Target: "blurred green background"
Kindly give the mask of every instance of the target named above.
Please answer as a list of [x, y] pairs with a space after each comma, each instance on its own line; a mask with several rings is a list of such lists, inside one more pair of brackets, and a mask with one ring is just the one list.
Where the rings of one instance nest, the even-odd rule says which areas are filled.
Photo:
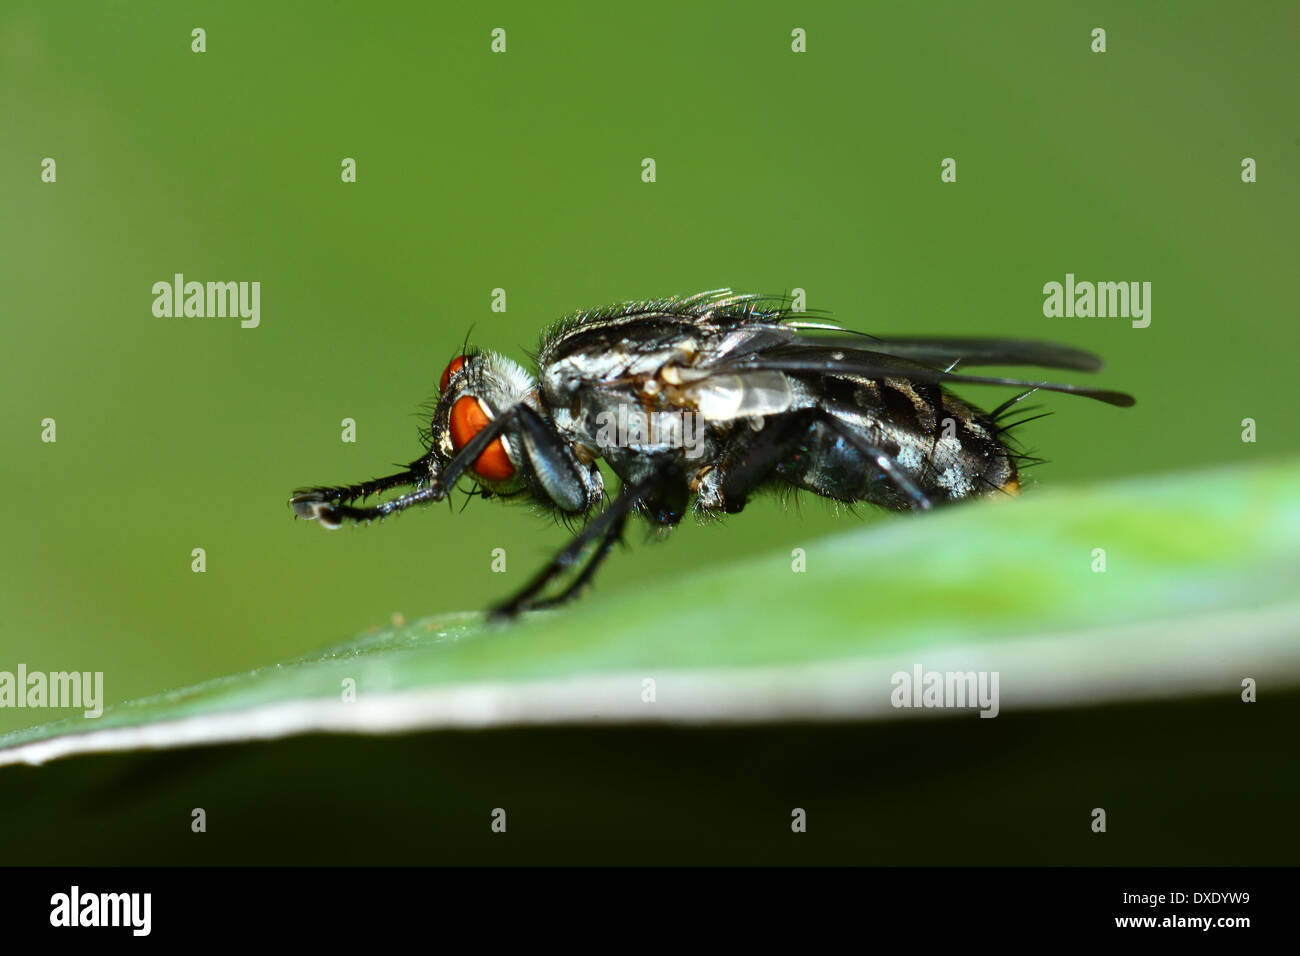
[[[1139, 396], [1128, 412], [1058, 396], [1043, 401], [1058, 414], [1023, 431], [1028, 449], [1052, 460], [1029, 477], [1053, 485], [1283, 455], [1300, 449], [1294, 418], [1296, 187], [1296, 4], [815, 4], [494, 5], [483, 11], [450, 4], [8, 3], [0, 11], [0, 417], [4, 511], [0, 669], [103, 670], [108, 703], [307, 653], [391, 618], [480, 607], [518, 586], [567, 534], [527, 509], [474, 501], [462, 515], [441, 507], [333, 535], [292, 518], [284, 500], [294, 486], [371, 478], [419, 454], [416, 411], [472, 325], [474, 342], [521, 359], [545, 324], [576, 308], [723, 286], [769, 293], [805, 288], [809, 305], [867, 332], [1033, 336], [1080, 344], [1108, 358], [1101, 383]], [[798, 511], [760, 500], [723, 528], [686, 526], [671, 540], [614, 557], [597, 587], [640, 586], [759, 548], [792, 547], [853, 520], [807, 498]], [[1041, 287], [1070, 271], [1080, 279], [1153, 282], [1152, 325], [1139, 331], [1121, 319], [1044, 319]], [[194, 280], [261, 281], [261, 327], [245, 331], [235, 319], [154, 318], [152, 284], [179, 272]], [[5, 709], [0, 732], [59, 715]], [[490, 573], [492, 548], [508, 549], [508, 573]], [[1242, 418], [1258, 420], [1258, 444], [1241, 442]], [[1090, 53], [1091, 29], [1106, 28], [1108, 52]], [[940, 183], [942, 158], [957, 159], [958, 182]], [[358, 182], [340, 182], [342, 158], [357, 159]], [[40, 182], [42, 158], [57, 160], [57, 184]], [[1242, 158], [1258, 161], [1258, 183], [1240, 181]], [[792, 28], [806, 29], [808, 53], [791, 53]], [[357, 443], [340, 442], [342, 418], [357, 420]], [[494, 27], [507, 30], [507, 53], [489, 52]], [[192, 28], [206, 29], [207, 53], [190, 52]], [[58, 443], [40, 442], [45, 417], [57, 419]], [[657, 183], [641, 182], [642, 158], [656, 159]], [[207, 573], [190, 572], [194, 547], [206, 549]], [[507, 290], [508, 312], [489, 309], [496, 287]], [[1000, 389], [968, 393], [994, 405]]]

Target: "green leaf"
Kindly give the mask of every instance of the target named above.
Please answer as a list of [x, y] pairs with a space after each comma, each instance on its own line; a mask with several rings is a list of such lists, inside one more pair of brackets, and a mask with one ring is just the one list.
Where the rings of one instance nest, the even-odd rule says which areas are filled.
[[[931, 712], [892, 706], [895, 672], [997, 671], [1001, 711], [1193, 694], [1237, 696], [1246, 677], [1269, 688], [1300, 683], [1300, 463], [1288, 462], [1042, 492], [955, 507], [931, 514], [894, 517], [807, 543], [802, 573], [788, 552], [764, 554], [644, 589], [592, 593], [569, 609], [535, 614], [509, 625], [487, 626], [477, 613], [447, 614], [375, 631], [319, 654], [110, 707], [98, 719], [71, 719], [0, 736], [0, 763], [38, 763], [70, 754], [271, 738], [316, 731], [379, 733], [431, 728], [573, 723], [671, 722], [676, 723], [907, 718]], [[968, 709], [939, 711], [965, 720], [975, 715]], [[351, 681], [356, 700], [342, 699]]]

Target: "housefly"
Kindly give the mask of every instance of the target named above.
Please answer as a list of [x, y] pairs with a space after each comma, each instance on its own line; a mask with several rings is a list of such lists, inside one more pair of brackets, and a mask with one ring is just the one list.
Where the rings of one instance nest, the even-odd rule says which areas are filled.
[[[719, 290], [686, 297], [636, 302], [575, 314], [543, 332], [535, 374], [497, 353], [464, 350], [446, 365], [425, 439], [426, 453], [395, 474], [352, 485], [299, 489], [289, 501], [296, 515], [336, 529], [345, 521], [366, 522], [445, 498], [463, 476], [481, 497], [515, 497], [585, 521], [581, 531], [517, 593], [493, 610], [496, 617], [557, 605], [575, 596], [591, 579], [635, 512], [661, 532], [675, 527], [690, 508], [703, 518], [740, 512], [751, 495], [766, 488], [800, 488], [843, 503], [866, 502], [895, 510], [923, 510], [960, 499], [1017, 493], [1022, 456], [1010, 440], [1008, 413], [1036, 390], [1072, 393], [1124, 408], [1135, 402], [1128, 394], [1036, 380], [968, 374], [966, 368], [993, 365], [1097, 371], [1102, 361], [1089, 352], [1054, 343], [988, 338], [879, 338], [854, 332], [791, 308], [789, 300]], [[947, 384], [1015, 386], [1019, 392], [988, 413], [947, 391]], [[357, 504], [373, 494], [400, 488], [409, 490], [371, 507]], [[619, 480], [618, 492], [607, 496], [600, 459]]]

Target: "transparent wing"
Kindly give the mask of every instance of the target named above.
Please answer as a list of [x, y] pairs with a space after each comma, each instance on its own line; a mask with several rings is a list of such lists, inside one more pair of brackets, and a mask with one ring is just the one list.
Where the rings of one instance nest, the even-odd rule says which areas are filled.
[[812, 344], [860, 350], [865, 349], [909, 359], [920, 364], [947, 368], [955, 363], [960, 366], [1008, 365], [1068, 369], [1093, 372], [1102, 369], [1102, 360], [1094, 353], [1059, 343], [1028, 340], [985, 338], [939, 337], [879, 338], [869, 337], [848, 339], [839, 337], [823, 338], [808, 341]]
[[[1120, 407], [1130, 407], [1136, 402], [1132, 396], [1122, 392], [1030, 379], [970, 375], [929, 366], [909, 358], [884, 352], [837, 344], [813, 344], [794, 343], [722, 359], [708, 370], [711, 376], [739, 375], [743, 378], [755, 372], [773, 372], [804, 375], [814, 374], [867, 379], [895, 378], [924, 383], [982, 384], [1040, 389], [1082, 396]], [[945, 350], [927, 343], [931, 357], [939, 357]], [[997, 362], [1004, 365], [1007, 352], [1001, 351]], [[955, 340], [941, 340], [949, 347]], [[983, 364], [992, 364], [994, 360], [989, 357]], [[920, 340], [899, 340], [905, 343], [913, 343]], [[990, 348], [986, 355], [995, 354]]]

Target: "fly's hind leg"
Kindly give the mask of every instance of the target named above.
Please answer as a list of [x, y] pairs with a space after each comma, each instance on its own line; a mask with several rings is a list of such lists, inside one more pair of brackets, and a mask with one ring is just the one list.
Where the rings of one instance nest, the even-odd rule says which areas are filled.
[[912, 510], [924, 510], [932, 508], [937, 501], [924, 491], [899, 463], [890, 452], [832, 413], [826, 412], [821, 420], [852, 445], [875, 465], [891, 484], [904, 495]]
[[[830, 411], [823, 408], [809, 408], [770, 419], [761, 432], [747, 439], [743, 449], [706, 478], [710, 488], [702, 490], [703, 503], [708, 507], [715, 506], [729, 513], [735, 513], [743, 508], [749, 494], [768, 480], [780, 465], [795, 463], [803, 453], [812, 454], [817, 443], [814, 432], [819, 426], [842, 438], [860, 455], [876, 467], [914, 510], [928, 509], [935, 503], [888, 451]], [[800, 485], [828, 497], [841, 497], [832, 491], [810, 485]], [[843, 500], [855, 500], [857, 495], [847, 491]], [[809, 460], [808, 467], [815, 471], [818, 463]]]

